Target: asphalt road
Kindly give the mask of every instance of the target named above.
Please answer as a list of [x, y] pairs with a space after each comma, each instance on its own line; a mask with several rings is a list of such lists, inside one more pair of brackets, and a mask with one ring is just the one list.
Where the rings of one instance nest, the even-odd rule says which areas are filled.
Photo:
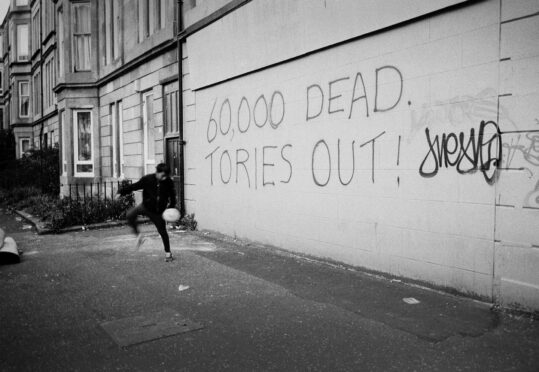
[[[144, 226], [148, 239], [138, 251], [134, 246], [134, 238], [126, 228], [79, 232], [61, 235], [39, 236], [12, 215], [0, 211], [0, 224], [18, 243], [24, 252], [22, 264], [0, 266], [0, 371], [220, 371], [539, 371], [539, 323], [530, 318], [492, 312], [489, 305], [375, 277], [264, 247], [225, 239], [212, 234], [171, 232], [172, 248], [178, 260], [165, 264], [160, 240], [151, 225]], [[203, 328], [124, 347], [119, 346], [102, 325], [134, 316], [161, 317], [162, 311], [171, 311]], [[407, 304], [403, 298], [415, 298], [418, 304]], [[180, 292], [179, 285], [190, 287]]]

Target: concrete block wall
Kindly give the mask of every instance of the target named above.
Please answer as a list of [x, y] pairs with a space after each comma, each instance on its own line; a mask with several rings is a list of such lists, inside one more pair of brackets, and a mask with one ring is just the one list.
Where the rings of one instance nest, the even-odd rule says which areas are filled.
[[[521, 164], [520, 158], [534, 159], [515, 142], [519, 133], [533, 151], [537, 149], [530, 144], [534, 132], [506, 133], [511, 125], [524, 130], [536, 128], [533, 100], [538, 91], [536, 82], [536, 30], [533, 1], [514, 9], [511, 1], [486, 0], [474, 2], [304, 56], [224, 82], [217, 77], [234, 76], [237, 70], [219, 62], [199, 66], [187, 58], [188, 70], [216, 77], [215, 82], [184, 77], [184, 85], [194, 87], [195, 123], [185, 125], [187, 182], [186, 192], [188, 212], [193, 212], [202, 227], [429, 283], [513, 306], [538, 309], [537, 215], [533, 164]], [[200, 45], [197, 37], [186, 40], [189, 58], [213, 47], [209, 44]], [[281, 40], [268, 41], [270, 45], [252, 44], [250, 54], [271, 48]], [[231, 50], [230, 54], [241, 62], [245, 50]], [[230, 33], [246, 32], [238, 24]], [[252, 2], [252, 12], [264, 11]], [[211, 24], [206, 30], [205, 41], [213, 30]], [[214, 31], [223, 32], [224, 21]], [[249, 15], [254, 20], [264, 14]], [[516, 22], [505, 21], [525, 16]]]
[[496, 188], [495, 265], [494, 269], [495, 281], [495, 296], [503, 305], [516, 307], [524, 305], [539, 309], [539, 219], [539, 42], [539, 1], [512, 1], [504, 0], [501, 5], [499, 121], [503, 134], [503, 170]]
[[[186, 43], [182, 43], [182, 92], [183, 114], [183, 119], [184, 137], [188, 142], [187, 146], [192, 146], [191, 141], [196, 135], [197, 124], [196, 117], [196, 97], [195, 93], [192, 89], [189, 58], [188, 51]], [[184, 157], [184, 184], [185, 204], [187, 210], [194, 210], [196, 205], [196, 201], [195, 197], [197, 184], [196, 183], [196, 158], [191, 158], [191, 152], [185, 152]]]

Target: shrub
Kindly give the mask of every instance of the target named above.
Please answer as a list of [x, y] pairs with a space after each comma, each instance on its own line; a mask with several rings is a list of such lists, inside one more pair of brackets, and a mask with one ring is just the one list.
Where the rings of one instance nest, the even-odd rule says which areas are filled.
[[8, 189], [31, 186], [39, 188], [44, 193], [58, 196], [60, 187], [59, 172], [59, 151], [57, 147], [40, 150], [32, 150], [20, 159], [13, 159], [2, 162], [2, 170], [0, 178], [0, 185]]
[[33, 186], [27, 187], [20, 187], [9, 189], [0, 189], [0, 204], [9, 207], [23, 209], [27, 206], [31, 205], [31, 198], [42, 195], [41, 190]]
[[187, 230], [191, 230], [192, 231], [196, 230], [197, 226], [197, 222], [195, 219], [195, 215], [193, 214], [189, 214], [185, 216], [180, 220], [180, 224], [184, 226]]
[[88, 198], [85, 200], [78, 200], [67, 197], [56, 201], [56, 203], [50, 206], [50, 211], [44, 212], [48, 216], [47, 221], [48, 227], [56, 231], [69, 226], [82, 225], [86, 225], [114, 220], [120, 220], [125, 219], [126, 211], [134, 205], [134, 194], [129, 194], [115, 199]]

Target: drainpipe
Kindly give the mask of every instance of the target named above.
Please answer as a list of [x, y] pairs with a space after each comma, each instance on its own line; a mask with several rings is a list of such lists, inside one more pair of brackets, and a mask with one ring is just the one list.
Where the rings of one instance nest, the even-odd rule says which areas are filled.
[[[39, 43], [40, 53], [39, 67], [40, 69], [40, 102], [41, 100], [40, 109], [41, 120], [40, 137], [40, 150], [43, 150], [43, 140], [44, 124], [43, 115], [44, 111], [43, 88], [43, 69], [42, 71], [43, 63], [43, 50], [42, 46], [43, 24], [43, 11], [42, 7], [43, 3], [41, 0], [39, 1], [40, 31]], [[40, 158], [40, 180], [41, 190], [43, 191], [44, 186], [43, 179], [43, 153], [41, 153]]]
[[[178, 110], [179, 130], [179, 155], [180, 189], [179, 201], [180, 205], [180, 214], [182, 218], [186, 215], [185, 205], [185, 185], [184, 156], [184, 147], [185, 143], [183, 135], [183, 75], [182, 62], [183, 58], [182, 47], [182, 42], [180, 37], [177, 37], [178, 59], [178, 94], [179, 106]], [[177, 35], [179, 35], [183, 29], [182, 14], [182, 0], [178, 0], [177, 3], [178, 8], [177, 13], [178, 20], [177, 23]]]
[[[43, 24], [43, 17], [42, 0], [39, 1], [40, 21], [40, 36], [39, 40], [40, 54], [39, 66], [40, 70], [40, 98], [41, 102], [40, 107], [41, 122], [40, 135], [40, 150], [44, 149], [43, 148], [43, 139], [44, 125], [43, 114], [44, 110], [43, 89], [43, 69], [42, 71], [43, 63], [43, 51], [42, 46]], [[43, 168], [41, 165], [41, 169]]]

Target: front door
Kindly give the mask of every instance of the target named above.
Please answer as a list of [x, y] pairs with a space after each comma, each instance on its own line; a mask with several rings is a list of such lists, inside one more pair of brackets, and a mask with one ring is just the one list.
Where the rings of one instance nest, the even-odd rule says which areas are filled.
[[180, 156], [179, 158], [180, 150], [180, 142], [179, 138], [170, 138], [166, 140], [166, 164], [170, 167], [171, 171], [171, 177], [174, 183], [177, 199], [179, 202], [180, 194], [181, 181], [180, 166]]

